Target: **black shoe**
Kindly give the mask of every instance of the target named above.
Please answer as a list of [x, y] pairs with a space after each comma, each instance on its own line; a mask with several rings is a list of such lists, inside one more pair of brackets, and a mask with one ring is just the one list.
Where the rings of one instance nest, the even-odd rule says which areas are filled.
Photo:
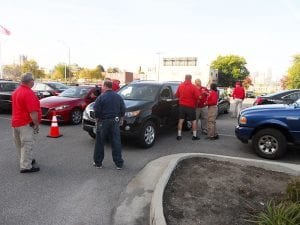
[[177, 140], [181, 140], [182, 138], [182, 136], [177, 136], [176, 138]]
[[24, 169], [20, 170], [20, 173], [29, 173], [36, 172], [40, 171], [40, 168], [38, 167], [33, 167], [30, 169]]
[[97, 169], [101, 169], [103, 167], [102, 164], [96, 164], [94, 161], [93, 166], [97, 168]]
[[194, 136], [193, 135], [192, 140], [200, 140], [200, 138], [196, 136]]
[[32, 159], [32, 164], [31, 162], [32, 165], [36, 164], [36, 160], [34, 159]]

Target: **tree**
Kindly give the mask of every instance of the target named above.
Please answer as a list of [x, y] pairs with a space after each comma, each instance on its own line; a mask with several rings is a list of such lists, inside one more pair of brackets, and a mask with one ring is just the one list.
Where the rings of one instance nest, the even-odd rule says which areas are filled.
[[94, 79], [98, 80], [103, 79], [103, 75], [101, 70], [102, 69], [97, 66], [95, 69], [89, 69], [87, 68], [80, 70], [79, 74], [79, 78], [83, 78], [92, 80]]
[[252, 84], [252, 80], [248, 75], [243, 81], [242, 83], [245, 89], [248, 89]]
[[288, 88], [288, 75], [284, 75], [281, 79], [280, 82], [280, 86], [281, 84], [282, 89], [284, 89]]
[[214, 60], [211, 64], [211, 68], [214, 69], [218, 69], [218, 82], [219, 86], [225, 86], [225, 87], [229, 86], [233, 86], [236, 81], [240, 81], [245, 79], [249, 74], [249, 72], [247, 68], [246, 67], [246, 60], [242, 57], [235, 55], [229, 55], [225, 56], [218, 56], [216, 60]]
[[10, 65], [5, 65], [3, 69], [3, 74], [5, 78], [16, 80], [20, 79], [22, 73], [21, 70], [20, 65], [16, 64], [12, 64]]
[[107, 70], [108, 73], [119, 73], [121, 70], [117, 67], [109, 67]]
[[69, 67], [67, 66], [63, 63], [61, 63], [57, 64], [54, 68], [53, 79], [60, 80], [66, 80], [64, 79], [70, 80], [72, 77], [72, 73]]
[[43, 78], [45, 77], [45, 73], [44, 70], [40, 69], [38, 63], [34, 60], [26, 60], [23, 64], [22, 66], [21, 64], [21, 72], [23, 73], [27, 72], [31, 72], [34, 76], [36, 78]]
[[103, 66], [99, 64], [96, 68], [103, 73], [104, 71], [105, 73], [105, 70]]
[[288, 69], [288, 73], [286, 83], [286, 87], [290, 89], [296, 89], [300, 88], [300, 54], [296, 55], [294, 57], [292, 66]]

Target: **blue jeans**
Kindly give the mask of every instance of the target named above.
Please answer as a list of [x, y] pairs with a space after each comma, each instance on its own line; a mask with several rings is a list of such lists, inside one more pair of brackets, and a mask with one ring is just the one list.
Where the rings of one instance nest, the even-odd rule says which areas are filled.
[[104, 120], [97, 124], [97, 130], [95, 147], [94, 152], [94, 161], [96, 165], [102, 165], [102, 162], [104, 158], [104, 147], [105, 141], [109, 138], [112, 148], [112, 157], [114, 162], [117, 167], [123, 167], [122, 150], [120, 134], [120, 129], [119, 122], [117, 122], [113, 119], [107, 119], [109, 120]]

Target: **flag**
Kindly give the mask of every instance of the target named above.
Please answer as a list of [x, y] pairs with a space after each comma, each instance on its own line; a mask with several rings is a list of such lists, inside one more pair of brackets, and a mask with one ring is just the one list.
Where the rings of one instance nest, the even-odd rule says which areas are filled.
[[9, 30], [4, 27], [0, 25], [0, 33], [2, 33], [6, 35], [10, 35], [11, 33]]

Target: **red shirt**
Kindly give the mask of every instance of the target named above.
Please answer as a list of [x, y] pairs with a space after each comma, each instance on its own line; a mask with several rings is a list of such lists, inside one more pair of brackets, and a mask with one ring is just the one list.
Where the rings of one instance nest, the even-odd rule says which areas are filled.
[[119, 83], [121, 83], [117, 80], [113, 80], [112, 85], [112, 90], [114, 91], [118, 91], [120, 88]]
[[201, 86], [200, 88], [198, 87], [197, 87], [201, 94], [201, 99], [199, 99], [197, 106], [199, 108], [204, 108], [202, 107], [207, 106], [207, 98], [209, 94], [209, 90], [205, 87]]
[[245, 92], [244, 88], [240, 86], [236, 86], [233, 91], [232, 95], [233, 99], [237, 98], [240, 99], [244, 99], [245, 97]]
[[30, 116], [30, 113], [36, 111], [38, 112], [38, 116], [39, 122], [41, 119], [41, 111], [40, 104], [39, 100], [33, 91], [27, 86], [22, 84], [16, 89], [12, 95], [12, 127], [20, 127], [32, 123], [32, 120]]
[[177, 90], [176, 95], [179, 99], [179, 105], [186, 106], [186, 107], [195, 108], [198, 100], [201, 93], [200, 92], [195, 85], [192, 84], [190, 80], [186, 80], [186, 81], [180, 84]]
[[218, 95], [217, 91], [211, 90], [209, 91], [209, 95], [207, 99], [207, 104], [208, 106], [212, 106], [217, 105], [218, 101]]

